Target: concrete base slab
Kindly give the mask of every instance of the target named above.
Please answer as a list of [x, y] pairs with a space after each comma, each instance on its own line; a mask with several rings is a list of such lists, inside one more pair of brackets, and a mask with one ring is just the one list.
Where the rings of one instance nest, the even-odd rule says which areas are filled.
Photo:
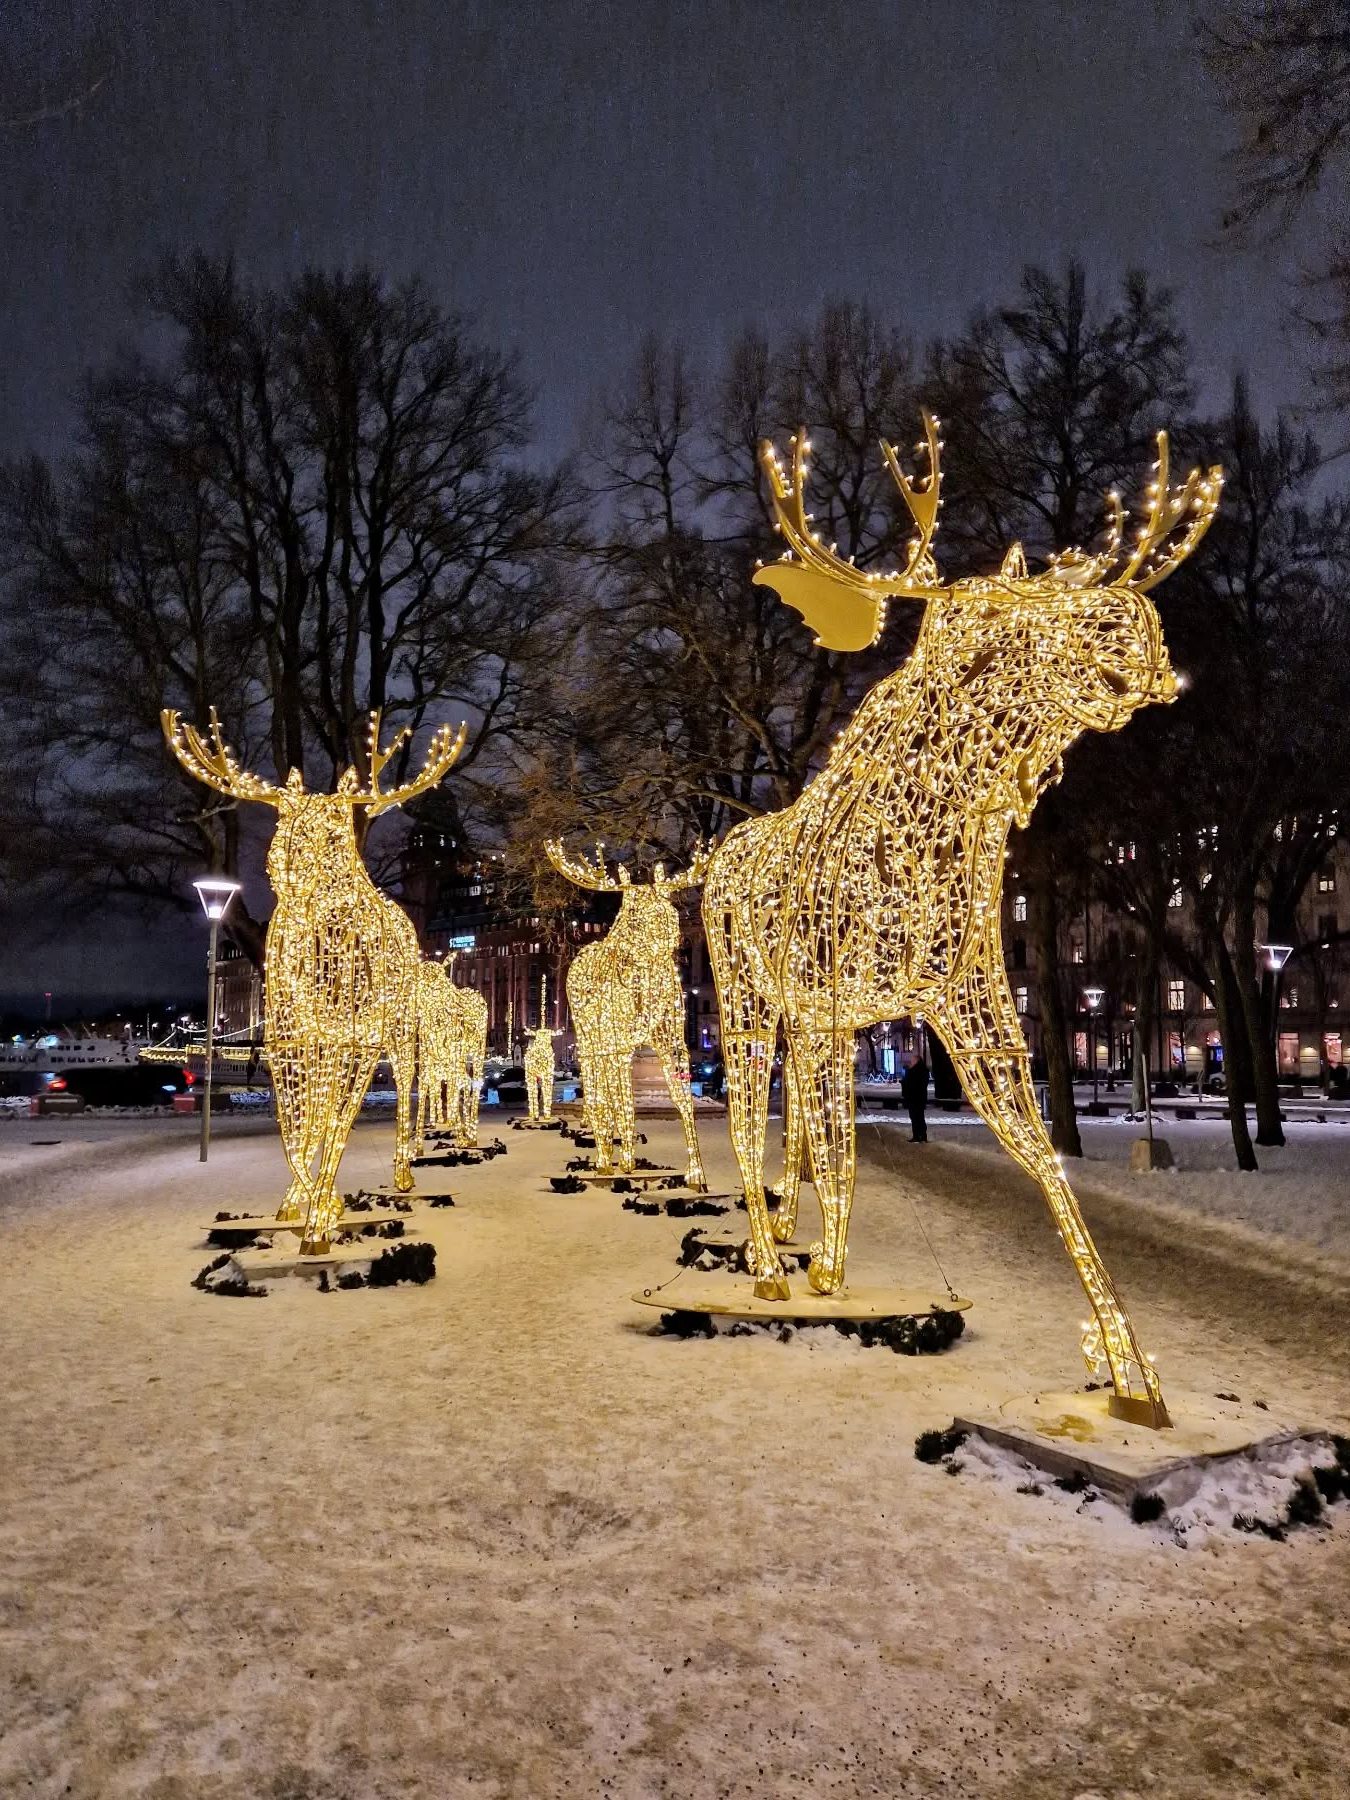
[[855, 1320], [928, 1315], [936, 1311], [963, 1311], [971, 1307], [968, 1299], [934, 1295], [932, 1291], [883, 1283], [848, 1284], [835, 1295], [823, 1295], [810, 1288], [804, 1278], [794, 1283], [790, 1297], [781, 1301], [757, 1298], [751, 1278], [690, 1274], [658, 1288], [633, 1293], [634, 1302], [668, 1311], [698, 1312], [736, 1318], [776, 1321], [816, 1321]]
[[1015, 1396], [992, 1413], [957, 1417], [953, 1426], [1015, 1453], [1053, 1477], [1080, 1474], [1105, 1494], [1127, 1506], [1137, 1493], [1147, 1493], [1177, 1471], [1242, 1456], [1317, 1433], [1272, 1417], [1268, 1411], [1211, 1397], [1168, 1391], [1166, 1398], [1172, 1425], [1159, 1431], [1111, 1416], [1108, 1391], [1058, 1392]]

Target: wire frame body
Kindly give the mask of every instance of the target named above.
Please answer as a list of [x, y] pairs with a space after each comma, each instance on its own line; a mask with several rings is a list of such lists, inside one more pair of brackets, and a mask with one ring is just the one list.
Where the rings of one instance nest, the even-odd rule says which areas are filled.
[[438, 781], [458, 755], [464, 739], [439, 730], [420, 774], [396, 790], [380, 790], [379, 775], [404, 739], [381, 751], [378, 715], [372, 720], [368, 786], [349, 768], [332, 794], [307, 794], [296, 772], [278, 787], [239, 769], [214, 717], [206, 735], [167, 712], [162, 721], [169, 747], [188, 771], [220, 792], [273, 805], [279, 815], [266, 863], [276, 902], [264, 945], [265, 1042], [283, 1145], [292, 1180], [276, 1216], [303, 1222], [302, 1253], [326, 1251], [342, 1207], [335, 1180], [347, 1139], [380, 1057], [387, 1055], [397, 1087], [394, 1184], [401, 1191], [411, 1190], [412, 1098], [417, 1059], [418, 982], [421, 959], [416, 932], [408, 916], [374, 885], [359, 853], [354, 830], [355, 806], [374, 812], [403, 801]]
[[[974, 1109], [1040, 1187], [1092, 1308], [1082, 1347], [1091, 1371], [1109, 1371], [1117, 1410], [1152, 1424], [1167, 1423], [1159, 1382], [1089, 1234], [1036, 1105], [1026, 1049], [1005, 972], [999, 908], [1008, 835], [1062, 771], [1061, 756], [1084, 730], [1118, 730], [1140, 705], [1173, 697], [1175, 686], [1155, 609], [1143, 590], [1172, 566], [1143, 534], [1123, 581], [1092, 585], [1106, 565], [1071, 552], [1033, 579], [1016, 548], [997, 577], [940, 586], [930, 559], [922, 567], [924, 619], [911, 659], [872, 690], [836, 743], [826, 767], [789, 809], [736, 827], [713, 855], [702, 908], [722, 1018], [730, 1130], [746, 1197], [757, 1294], [785, 1299], [790, 1285], [774, 1244], [793, 1235], [803, 1150], [816, 1188], [824, 1226], [807, 1268], [811, 1287], [828, 1295], [842, 1286], [855, 1181], [855, 1033], [896, 1016], [925, 1015], [939, 1031]], [[810, 537], [800, 503], [800, 456], [793, 485], [772, 465], [778, 496], [795, 495], [791, 542], [811, 568], [810, 622], [843, 641], [877, 616], [879, 594], [917, 594], [905, 575], [867, 589], [859, 573], [844, 567], [832, 594], [833, 558]], [[1179, 498], [1167, 488], [1164, 447], [1151, 524], [1157, 543], [1184, 518], [1191, 548], [1217, 505], [1219, 472], [1192, 478]], [[764, 1160], [772, 1057], [782, 1029], [788, 1162], [779, 1214], [771, 1221], [764, 1198]], [[776, 586], [783, 565], [774, 564], [755, 579]], [[921, 553], [925, 557], [937, 506], [931, 504]], [[1111, 552], [1120, 540], [1118, 505]]]
[[621, 893], [619, 914], [605, 938], [580, 950], [568, 968], [566, 988], [582, 1074], [584, 1112], [589, 1133], [594, 1137], [596, 1170], [628, 1173], [634, 1168], [637, 1135], [631, 1061], [638, 1050], [649, 1045], [658, 1055], [666, 1085], [681, 1121], [686, 1149], [686, 1183], [700, 1192], [707, 1189], [694, 1116], [688, 1054], [684, 1036], [684, 996], [678, 967], [679, 919], [670, 894], [702, 877], [703, 858], [686, 875], [667, 881], [659, 866], [652, 884], [629, 883], [625, 873], [617, 883], [593, 877], [550, 844], [548, 852], [562, 872], [586, 885]]

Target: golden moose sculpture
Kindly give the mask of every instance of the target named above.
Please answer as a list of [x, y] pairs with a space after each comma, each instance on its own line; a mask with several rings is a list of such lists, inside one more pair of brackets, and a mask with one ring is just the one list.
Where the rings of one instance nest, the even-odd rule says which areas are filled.
[[1026, 824], [1043, 788], [1060, 778], [1062, 753], [1086, 730], [1119, 730], [1139, 706], [1172, 699], [1177, 690], [1150, 592], [1195, 548], [1217, 509], [1223, 471], [1192, 471], [1180, 488], [1169, 487], [1167, 441], [1162, 433], [1146, 519], [1128, 546], [1123, 505], [1111, 494], [1107, 543], [1098, 555], [1070, 549], [1033, 576], [1016, 544], [995, 576], [941, 583], [931, 554], [941, 489], [937, 422], [925, 416], [927, 481], [908, 479], [891, 445], [882, 451], [917, 528], [904, 570], [869, 574], [838, 557], [812, 530], [804, 499], [808, 442], [798, 433], [786, 472], [770, 443], [760, 447], [788, 556], [755, 574], [805, 617], [823, 647], [857, 650], [877, 638], [888, 597], [926, 602], [917, 644], [906, 663], [871, 689], [817, 776], [789, 809], [735, 827], [711, 859], [703, 910], [722, 1017], [730, 1128], [747, 1203], [757, 1295], [786, 1299], [789, 1284], [774, 1243], [791, 1237], [791, 1216], [771, 1221], [764, 1197], [763, 1168], [771, 1061], [780, 1021], [786, 1042], [785, 1093], [799, 1115], [824, 1224], [807, 1277], [825, 1295], [842, 1286], [855, 1176], [854, 1032], [897, 1016], [925, 1014], [947, 1045], [969, 1101], [1013, 1157], [1039, 1184], [1093, 1311], [1082, 1344], [1090, 1371], [1109, 1370], [1116, 1415], [1159, 1427], [1168, 1423], [1159, 1381], [1097, 1251], [1035, 1105], [1027, 1052], [1005, 974], [999, 912], [1008, 830]]
[[[676, 961], [680, 922], [671, 896], [702, 881], [708, 853], [700, 851], [684, 874], [668, 878], [658, 862], [650, 884], [632, 883], [625, 867], [611, 879], [599, 845], [594, 862], [569, 857], [558, 840], [544, 846], [557, 869], [579, 887], [622, 895], [618, 916], [603, 939], [580, 950], [568, 968], [566, 989], [581, 1065], [586, 1120], [595, 1141], [595, 1168], [600, 1172], [630, 1173], [635, 1166], [636, 1120], [631, 1063], [636, 1050], [650, 1044], [660, 1061], [665, 1081], [680, 1118], [686, 1146], [686, 1185], [698, 1191], [707, 1190], [695, 1123], [684, 1029], [683, 991]], [[620, 1150], [614, 1170], [616, 1139]]]
[[298, 770], [277, 786], [239, 768], [213, 713], [206, 737], [167, 709], [161, 719], [170, 748], [186, 771], [224, 795], [270, 804], [279, 816], [266, 861], [276, 903], [267, 931], [265, 957], [265, 1041], [285, 1155], [293, 1178], [276, 1217], [303, 1221], [302, 1254], [326, 1251], [342, 1207], [334, 1185], [347, 1138], [382, 1052], [388, 1056], [398, 1088], [394, 1181], [400, 1192], [411, 1189], [411, 1098], [417, 1051], [416, 989], [421, 958], [415, 929], [404, 912], [376, 888], [360, 856], [353, 825], [357, 807], [373, 815], [414, 797], [439, 782], [460, 754], [466, 735], [443, 726], [433, 736], [423, 767], [413, 779], [387, 791], [380, 788], [380, 775], [410, 735], [405, 728], [384, 751], [379, 746], [379, 714], [372, 716], [365, 786], [354, 768], [345, 769], [333, 793], [307, 793]]
[[419, 966], [417, 988], [418, 1032], [418, 1091], [415, 1142], [420, 1156], [428, 1128], [451, 1135], [456, 1148], [471, 1148], [477, 1145], [479, 1102], [485, 1055], [487, 1009], [481, 994], [454, 985], [450, 961], [424, 960]]
[[555, 1070], [554, 1041], [555, 1034], [547, 1024], [547, 975], [541, 977], [540, 1023], [525, 1052], [523, 1062], [527, 1102], [527, 1117], [548, 1123], [552, 1118], [554, 1075]]

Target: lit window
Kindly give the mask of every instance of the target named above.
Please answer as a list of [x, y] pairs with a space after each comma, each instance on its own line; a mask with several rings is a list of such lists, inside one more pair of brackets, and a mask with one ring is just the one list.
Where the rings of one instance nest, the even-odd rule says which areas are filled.
[[1013, 904], [1013, 922], [1025, 922], [1027, 918], [1027, 902], [1025, 894], [1019, 894], [1014, 897]]
[[1281, 1004], [1287, 1008], [1295, 1008], [1298, 1004], [1297, 988], [1289, 987], [1284, 990], [1281, 999]]
[[1083, 944], [1079, 942], [1074, 942], [1071, 947], [1071, 959], [1072, 963], [1082, 965], [1085, 961], [1085, 952]]
[[1023, 985], [1015, 988], [1015, 1005], [1018, 1015], [1025, 1015], [1028, 1010], [1028, 988]]
[[1168, 1005], [1168, 1010], [1174, 1012], [1185, 1012], [1185, 984], [1183, 980], [1174, 979], [1168, 981], [1167, 987]]
[[1336, 887], [1334, 870], [1324, 870], [1318, 874], [1317, 883], [1317, 892], [1322, 893], [1334, 893]]
[[1182, 890], [1178, 887], [1171, 893], [1168, 904], [1170, 909], [1180, 909], [1183, 904], [1183, 897]]

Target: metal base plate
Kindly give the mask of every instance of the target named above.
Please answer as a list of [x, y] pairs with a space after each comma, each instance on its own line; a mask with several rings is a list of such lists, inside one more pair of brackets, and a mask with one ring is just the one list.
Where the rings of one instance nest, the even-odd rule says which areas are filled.
[[580, 1179], [588, 1183], [607, 1186], [617, 1179], [626, 1180], [638, 1188], [645, 1188], [675, 1179], [683, 1181], [682, 1171], [672, 1168], [634, 1171], [625, 1173], [618, 1171], [579, 1170], [573, 1172]]
[[[354, 1268], [363, 1272], [382, 1251], [390, 1247], [390, 1241], [374, 1239], [346, 1245], [334, 1245], [324, 1254], [302, 1255], [292, 1246], [234, 1251], [232, 1255], [232, 1268], [242, 1277], [252, 1282], [271, 1280], [292, 1276], [317, 1278], [324, 1271], [333, 1276]], [[392, 1241], [399, 1243], [414, 1241], [405, 1238]]]
[[[279, 1220], [273, 1215], [240, 1217], [224, 1220], [214, 1220], [203, 1228], [205, 1232], [303, 1233], [305, 1219]], [[334, 1229], [341, 1231], [357, 1231], [370, 1224], [380, 1224], [401, 1220], [407, 1225], [408, 1215], [393, 1211], [372, 1211], [367, 1212], [345, 1213], [341, 1215]]]
[[756, 1297], [752, 1280], [746, 1276], [692, 1274], [679, 1277], [663, 1287], [633, 1293], [634, 1302], [666, 1311], [706, 1313], [735, 1318], [784, 1321], [801, 1320], [812, 1321], [853, 1320], [928, 1315], [936, 1311], [965, 1311], [972, 1304], [968, 1299], [934, 1295], [931, 1289], [908, 1288], [886, 1283], [847, 1284], [836, 1295], [821, 1295], [810, 1287], [804, 1276], [793, 1281], [791, 1296], [784, 1300], [767, 1300]]
[[1159, 1430], [1112, 1415], [1110, 1389], [1090, 1392], [1058, 1392], [1014, 1396], [993, 1413], [958, 1417], [953, 1425], [1019, 1455], [1051, 1476], [1080, 1473], [1111, 1497], [1128, 1504], [1136, 1492], [1148, 1492], [1158, 1480], [1176, 1470], [1314, 1434], [1253, 1407], [1199, 1395], [1167, 1393], [1171, 1427]]

